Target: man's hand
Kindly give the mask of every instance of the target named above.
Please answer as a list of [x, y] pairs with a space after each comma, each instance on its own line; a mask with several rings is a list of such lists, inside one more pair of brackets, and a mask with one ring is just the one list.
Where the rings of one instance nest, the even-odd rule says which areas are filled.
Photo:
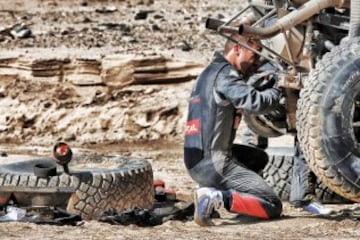
[[278, 79], [276, 73], [275, 75], [275, 71], [266, 71], [259, 73], [255, 74], [249, 79], [248, 84], [252, 85], [254, 88], [260, 91], [262, 91], [269, 88], [274, 87]]

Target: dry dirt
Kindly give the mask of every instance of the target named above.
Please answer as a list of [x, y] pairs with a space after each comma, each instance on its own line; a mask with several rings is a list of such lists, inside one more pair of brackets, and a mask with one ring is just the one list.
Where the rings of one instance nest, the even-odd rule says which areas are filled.
[[[167, 187], [172, 188], [183, 198], [189, 198], [195, 184], [186, 173], [182, 160], [182, 128], [186, 114], [186, 103], [193, 81], [170, 84], [135, 85], [120, 89], [111, 89], [104, 86], [90, 86], [80, 89], [66, 83], [32, 82], [28, 80], [18, 79], [14, 82], [0, 79], [0, 134], [2, 145], [0, 150], [7, 153], [9, 157], [0, 157], [1, 163], [13, 159], [25, 159], [30, 155], [50, 156], [52, 144], [59, 140], [66, 140], [74, 149], [75, 154], [90, 153], [118, 154], [144, 158], [152, 163], [155, 178], [165, 179]], [[97, 0], [65, 1], [47, 0], [11, 1], [1, 0], [1, 28], [23, 22], [30, 23], [32, 37], [14, 39], [5, 34], [0, 36], [0, 47], [3, 52], [18, 52], [20, 48], [28, 54], [37, 54], [39, 47], [64, 52], [76, 49], [103, 54], [162, 54], [169, 57], [195, 60], [205, 64], [211, 57], [213, 50], [222, 46], [223, 39], [204, 30], [202, 19], [208, 16], [220, 17], [229, 16], [241, 8], [241, 1], [159, 0], [129, 0], [105, 1]], [[326, 218], [315, 217], [289, 207], [288, 203], [284, 203], [283, 218], [271, 221], [261, 221], [237, 216], [221, 211], [223, 218], [215, 220], [218, 226], [206, 228], [199, 227], [193, 222], [170, 221], [155, 227], [145, 227], [112, 225], [95, 221], [86, 221], [83, 225], [74, 227], [66, 226], [37, 225], [30, 223], [0, 223], [0, 239], [356, 239], [360, 239], [359, 222], [346, 215]], [[270, 144], [291, 145], [291, 136], [272, 140]], [[337, 209], [357, 209], [359, 204], [335, 205]], [[145, 12], [146, 19], [138, 19], [139, 15], [144, 17]], [[106, 122], [106, 128], [101, 124]]]

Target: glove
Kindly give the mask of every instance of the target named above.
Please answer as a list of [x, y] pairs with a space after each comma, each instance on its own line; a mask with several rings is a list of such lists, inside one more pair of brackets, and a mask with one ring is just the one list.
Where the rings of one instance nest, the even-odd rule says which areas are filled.
[[274, 86], [278, 79], [278, 77], [271, 71], [265, 71], [267, 72], [262, 72], [258, 74], [255, 74], [249, 79], [248, 84], [252, 85], [253, 87], [259, 91], [262, 91], [266, 89], [270, 88]]
[[256, 88], [257, 90], [262, 91], [266, 89], [274, 87], [278, 79], [277, 76], [273, 75], [267, 80], [266, 80], [260, 85]]

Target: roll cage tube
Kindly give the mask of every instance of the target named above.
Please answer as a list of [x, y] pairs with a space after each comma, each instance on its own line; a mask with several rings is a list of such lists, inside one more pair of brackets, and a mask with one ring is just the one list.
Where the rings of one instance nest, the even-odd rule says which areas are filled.
[[[263, 22], [276, 14], [278, 10], [275, 6], [255, 3], [250, 3], [243, 9], [225, 22], [217, 19], [208, 18], [206, 22], [206, 28], [214, 30], [224, 37], [239, 44], [243, 47], [250, 50], [268, 60], [276, 67], [281, 70], [285, 69], [284, 63], [291, 65], [296, 69], [295, 63], [286, 59], [268, 47], [263, 44], [259, 44], [274, 56], [273, 58], [259, 52], [245, 44], [244, 44], [233, 39], [227, 34], [231, 35], [235, 33], [246, 36], [252, 39], [265, 39], [270, 38], [282, 32], [285, 34], [285, 38], [287, 39], [285, 32], [300, 23], [305, 21], [323, 9], [330, 7], [350, 7], [350, 0], [312, 0], [305, 2], [301, 7], [278, 19], [278, 21], [273, 25], [269, 27], [257, 27]], [[237, 27], [233, 26], [234, 21], [246, 12], [250, 8], [260, 14], [261, 18], [251, 26], [241, 24]], [[265, 14], [260, 10], [265, 10], [266, 14]]]

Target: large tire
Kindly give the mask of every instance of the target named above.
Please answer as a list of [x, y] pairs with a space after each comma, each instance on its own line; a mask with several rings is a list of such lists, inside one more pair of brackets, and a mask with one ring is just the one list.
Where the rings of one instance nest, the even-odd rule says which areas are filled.
[[311, 168], [325, 185], [342, 196], [356, 202], [360, 202], [360, 127], [357, 125], [360, 120], [360, 40], [357, 38], [346, 42], [336, 47], [330, 52], [325, 55], [322, 60], [318, 62], [308, 81], [304, 86], [300, 93], [300, 99], [298, 103], [297, 116], [297, 125], [299, 140], [305, 156]]
[[[269, 155], [269, 159], [268, 163], [265, 167], [262, 174], [264, 179], [274, 190], [279, 197], [284, 201], [288, 201], [290, 197], [290, 192], [292, 172], [292, 167], [294, 159], [294, 148], [290, 147], [271, 147], [266, 150]], [[316, 196], [321, 202], [326, 203], [345, 203], [350, 201], [345, 199], [332, 191], [318, 180], [315, 186]]]
[[116, 165], [114, 168], [101, 168], [74, 170], [70, 167], [70, 175], [61, 172], [60, 167], [57, 175], [44, 178], [35, 176], [33, 172], [33, 168], [36, 164], [53, 162], [53, 159], [38, 159], [7, 164], [0, 165], [0, 187], [14, 187], [15, 192], [17, 187], [22, 189], [27, 187], [36, 189], [47, 188], [62, 188], [67, 187], [75, 190], [65, 205], [70, 213], [77, 214], [86, 220], [94, 219], [98, 219], [102, 213], [110, 208], [118, 210], [122, 210], [135, 207], [152, 209], [154, 199], [153, 184], [153, 175], [151, 166], [148, 161], [140, 159], [126, 159], [119, 157], [105, 157], [101, 159]]
[[281, 149], [269, 148], [268, 147], [267, 152], [269, 156], [269, 160], [262, 173], [262, 176], [267, 183], [271, 186], [279, 197], [284, 201], [288, 201], [290, 196], [290, 189], [292, 169], [293, 157], [293, 147], [290, 151], [288, 148]]

